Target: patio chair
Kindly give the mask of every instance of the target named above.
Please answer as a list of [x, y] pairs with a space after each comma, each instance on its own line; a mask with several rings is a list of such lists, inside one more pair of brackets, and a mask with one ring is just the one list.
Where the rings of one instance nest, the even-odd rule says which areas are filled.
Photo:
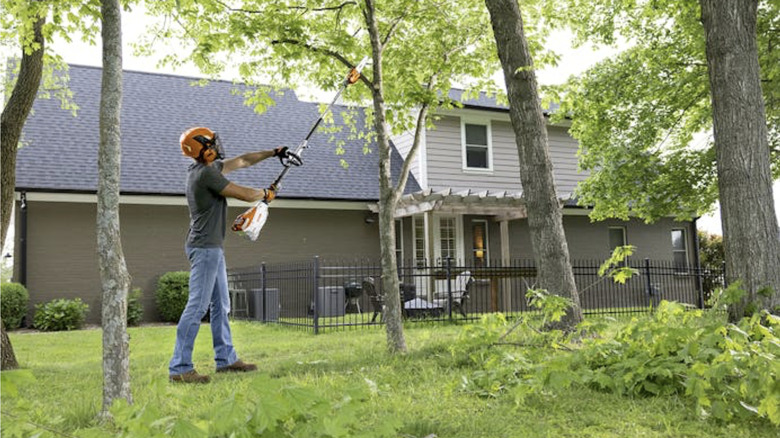
[[370, 322], [374, 323], [378, 314], [382, 322], [384, 310], [384, 297], [376, 288], [374, 277], [365, 277], [362, 282], [362, 288], [368, 296], [374, 313]]
[[[473, 283], [473, 279], [471, 275], [470, 271], [463, 271], [453, 280], [451, 294], [452, 292], [452, 302], [453, 310], [457, 310], [464, 317], [466, 317], [465, 308], [465, 304], [470, 296], [470, 288]], [[450, 299], [447, 289], [441, 291], [437, 291], [434, 295], [433, 303], [444, 308], [446, 315], [450, 313], [449, 305]]]

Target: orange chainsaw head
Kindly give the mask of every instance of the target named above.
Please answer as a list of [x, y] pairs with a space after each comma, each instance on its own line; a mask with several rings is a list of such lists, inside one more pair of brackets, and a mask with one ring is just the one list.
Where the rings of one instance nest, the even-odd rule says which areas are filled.
[[217, 134], [209, 128], [201, 127], [195, 127], [189, 129], [183, 133], [180, 138], [180, 143], [183, 154], [201, 162], [208, 164], [217, 159], [224, 158], [223, 150]]

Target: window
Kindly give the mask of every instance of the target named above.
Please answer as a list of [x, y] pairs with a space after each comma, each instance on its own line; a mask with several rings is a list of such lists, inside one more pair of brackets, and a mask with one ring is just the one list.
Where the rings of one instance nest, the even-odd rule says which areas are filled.
[[441, 262], [445, 262], [449, 258], [456, 259], [457, 255], [456, 253], [457, 249], [456, 244], [457, 228], [456, 219], [453, 217], [442, 217], [440, 220], [439, 237]]
[[685, 271], [688, 265], [687, 244], [686, 234], [684, 229], [673, 229], [671, 233], [672, 243], [673, 262], [676, 271], [678, 272]]
[[491, 139], [490, 141], [491, 132], [489, 123], [468, 123], [464, 122], [462, 125], [463, 157], [463, 169], [488, 170], [492, 169], [492, 161], [490, 153], [491, 145]]
[[414, 255], [416, 266], [420, 267], [426, 265], [426, 258], [427, 258], [425, 246], [425, 230], [424, 217], [417, 216], [413, 218], [414, 251]]
[[610, 252], [614, 251], [615, 248], [619, 246], [626, 246], [625, 227], [609, 227], [609, 244]]
[[[625, 227], [609, 227], [609, 240], [610, 256], [614, 251], [617, 247], [626, 245], [626, 231]], [[626, 266], [627, 260], [623, 260], [618, 266]]]
[[473, 241], [472, 248], [472, 252], [474, 260], [474, 267], [483, 267], [487, 266], [489, 258], [488, 253], [488, 245], [487, 220], [474, 220], [472, 223], [472, 237]]

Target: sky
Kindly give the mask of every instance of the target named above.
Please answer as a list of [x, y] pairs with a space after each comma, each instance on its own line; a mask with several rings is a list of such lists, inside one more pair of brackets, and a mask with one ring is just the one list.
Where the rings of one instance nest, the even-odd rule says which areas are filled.
[[[562, 56], [557, 67], [544, 69], [537, 71], [537, 77], [540, 84], [555, 84], [564, 82], [569, 76], [579, 74], [598, 61], [616, 52], [616, 49], [609, 48], [594, 50], [588, 45], [575, 49], [570, 46], [571, 35], [565, 32], [557, 32], [548, 39], [548, 47]], [[179, 67], [175, 70], [168, 68], [160, 68], [156, 65], [161, 57], [140, 57], [133, 54], [132, 43], [137, 42], [144, 32], [149, 20], [140, 9], [130, 12], [124, 11], [122, 16], [123, 38], [123, 63], [126, 70], [154, 72], [198, 77], [202, 76], [195, 66], [187, 65]], [[50, 45], [67, 63], [96, 66], [101, 66], [101, 47], [88, 45], [75, 38], [73, 42], [53, 41]], [[719, 212], [717, 206], [714, 212], [699, 219], [698, 223], [699, 229], [722, 235]], [[330, 96], [325, 96], [315, 90], [297, 89], [296, 91], [300, 98], [324, 101], [330, 100]], [[780, 182], [774, 182], [774, 201], [777, 214], [780, 220]], [[178, 47], [160, 46], [158, 51], [174, 50]], [[0, 55], [4, 61], [10, 54], [4, 51]], [[231, 74], [228, 70], [224, 79], [232, 80]], [[3, 254], [7, 253], [10, 248], [4, 248]], [[10, 244], [14, 238], [8, 238]]]

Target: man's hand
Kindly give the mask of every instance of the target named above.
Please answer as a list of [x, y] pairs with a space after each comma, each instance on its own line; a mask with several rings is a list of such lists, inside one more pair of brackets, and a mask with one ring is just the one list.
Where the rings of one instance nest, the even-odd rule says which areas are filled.
[[263, 201], [267, 203], [269, 203], [276, 198], [277, 186], [273, 184], [269, 187], [270, 188], [264, 189], [264, 196]]
[[290, 151], [288, 147], [285, 146], [281, 146], [274, 149], [273, 157], [279, 157], [280, 161], [284, 167], [288, 167], [292, 165], [297, 166], [301, 166], [302, 162], [301, 158], [296, 154]]

